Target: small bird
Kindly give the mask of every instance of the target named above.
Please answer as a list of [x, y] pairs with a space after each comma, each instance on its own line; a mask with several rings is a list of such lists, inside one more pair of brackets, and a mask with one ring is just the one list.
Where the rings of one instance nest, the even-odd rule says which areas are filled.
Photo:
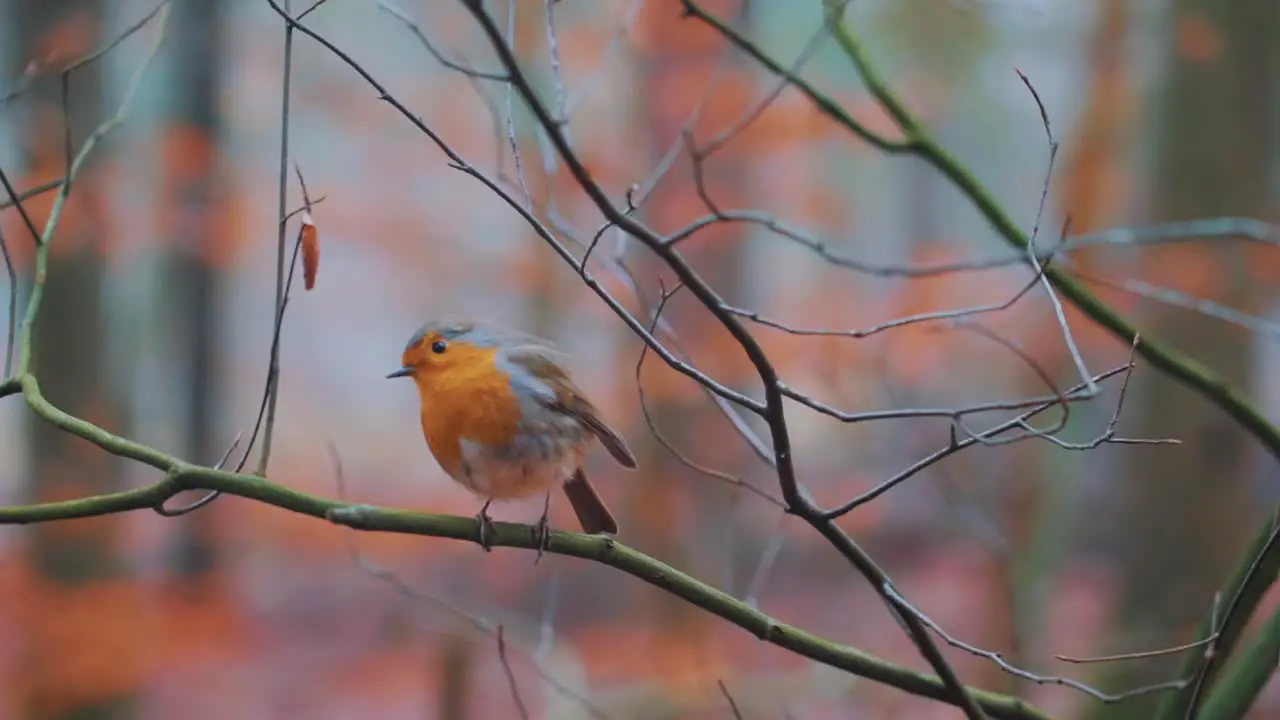
[[481, 545], [487, 550], [492, 521], [486, 512], [494, 499], [519, 499], [545, 491], [544, 510], [538, 524], [540, 552], [549, 538], [550, 489], [561, 485], [585, 533], [617, 535], [618, 523], [583, 471], [584, 457], [592, 439], [598, 439], [618, 463], [631, 470], [637, 462], [624, 440], [600, 419], [598, 411], [571, 380], [563, 365], [567, 358], [547, 341], [491, 324], [466, 320], [431, 320], [419, 327], [403, 349], [401, 367], [385, 377], [412, 377], [419, 393], [422, 430], [431, 454], [450, 477], [486, 501], [478, 513]]

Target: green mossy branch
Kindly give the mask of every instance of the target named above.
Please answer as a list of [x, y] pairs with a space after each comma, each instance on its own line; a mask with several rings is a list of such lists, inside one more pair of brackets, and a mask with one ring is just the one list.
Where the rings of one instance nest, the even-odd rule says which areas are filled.
[[1203, 705], [1199, 716], [1199, 720], [1233, 720], [1244, 717], [1280, 665], [1280, 609], [1276, 609], [1265, 624], [1252, 644], [1240, 652], [1224, 670], [1213, 691]]
[[[1211, 613], [1202, 620], [1197, 638], [1209, 638], [1216, 630], [1219, 634], [1208, 646], [1188, 653], [1179, 672], [1179, 676], [1195, 678], [1188, 686], [1164, 699], [1157, 717], [1161, 720], [1182, 720], [1201, 704], [1206, 688], [1212, 688], [1204, 705], [1221, 707], [1242, 697], [1241, 686], [1249, 683], [1240, 677], [1256, 670], [1243, 657], [1233, 664], [1231, 672], [1235, 677], [1219, 686], [1214, 684], [1219, 668], [1242, 638], [1245, 627], [1280, 573], [1280, 512], [1273, 513], [1266, 525], [1243, 556], [1244, 560], [1236, 569], [1220, 595], [1220, 611]], [[1280, 660], [1273, 652], [1269, 672], [1274, 672]], [[1266, 645], [1265, 637], [1258, 641]], [[1211, 715], [1206, 711], [1205, 717], [1222, 715]]]
[[[358, 530], [420, 535], [481, 543], [477, 519], [344, 503], [293, 490], [255, 476], [191, 465], [159, 451], [121, 437], [60, 411], [42, 396], [34, 377], [26, 376], [20, 384], [30, 407], [39, 417], [118, 456], [131, 458], [166, 473], [162, 480], [139, 489], [71, 500], [0, 508], [0, 524], [26, 524], [68, 520], [158, 508], [180, 491], [215, 490]], [[950, 702], [950, 690], [935, 676], [898, 666], [846, 645], [837, 644], [773, 618], [726, 593], [656, 559], [609, 538], [554, 530], [545, 551], [606, 564], [685, 600], [755, 635], [761, 640], [819, 662], [927, 698]], [[969, 688], [969, 693], [991, 717], [1019, 720], [1047, 720], [1050, 716], [1017, 698]], [[536, 526], [496, 521], [487, 536], [490, 546], [538, 550]]]

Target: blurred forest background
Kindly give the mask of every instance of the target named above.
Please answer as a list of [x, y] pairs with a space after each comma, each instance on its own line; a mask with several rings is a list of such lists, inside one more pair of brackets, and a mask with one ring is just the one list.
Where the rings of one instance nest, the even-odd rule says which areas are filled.
[[[732, 718], [720, 681], [747, 718], [957, 718], [957, 710], [809, 662], [605, 566], [427, 538], [362, 534], [234, 497], [177, 520], [146, 512], [0, 530], [0, 718], [518, 718], [495, 632], [531, 717]], [[635, 371], [642, 344], [504, 202], [464, 174], [326, 49], [298, 34], [292, 42], [289, 155], [305, 176], [323, 251], [315, 290], [293, 294], [281, 341], [282, 384], [270, 479], [330, 498], [340, 493], [326, 441], [342, 454], [347, 500], [470, 516], [480, 504], [441, 473], [422, 442], [412, 388], [386, 379], [410, 333], [428, 316], [459, 314], [498, 320], [551, 338], [572, 353], [575, 377], [637, 451], [641, 470], [628, 475], [597, 452], [589, 465], [629, 544], [806, 629], [911, 667], [927, 667], [872, 591], [817, 534], [761, 496], [688, 468], [654, 439], [641, 411]], [[47, 395], [70, 412], [194, 462], [213, 463], [255, 417], [271, 348], [285, 27], [266, 2], [173, 2], [164, 44], [124, 124], [102, 144], [73, 192], [57, 238], [34, 364]], [[1181, 439], [1182, 445], [1104, 445], [1082, 453], [1034, 441], [961, 452], [839, 521], [886, 568], [904, 595], [953, 634], [1038, 673], [1072, 676], [1112, 691], [1175, 678], [1182, 657], [1075, 666], [1052, 659], [1156, 649], [1186, 643], [1280, 495], [1278, 462], [1222, 412], [1139, 361], [1119, 425], [1124, 436]], [[1240, 216], [1275, 222], [1280, 206], [1280, 4], [1270, 0], [854, 0], [847, 15], [894, 89], [1028, 230], [1034, 222], [1049, 155], [1040, 113], [1014, 67], [1038, 89], [1061, 146], [1041, 233], [1048, 242], [1069, 215], [1073, 234], [1180, 220]], [[829, 240], [829, 251], [879, 266], [903, 266], [1012, 256], [968, 201], [924, 161], [882, 153], [833, 125], [790, 89], [707, 163], [703, 181], [720, 207], [756, 209]], [[668, 0], [565, 0], [554, 7], [572, 142], [613, 197], [653, 175], [698, 105], [697, 140], [710, 142], [775, 88], [778, 82]], [[1071, 269], [1116, 308], [1223, 374], [1280, 421], [1280, 234], [1266, 244], [1221, 238], [1140, 248], [1122, 240], [1073, 251]], [[599, 217], [556, 163], [517, 97], [439, 65], [403, 20], [371, 0], [332, 0], [305, 22], [358, 61], [474, 165], [524, 174], [538, 204], [589, 239]], [[909, 314], [1004, 302], [1032, 277], [1023, 265], [914, 278], [842, 268], [760, 226], [720, 225], [686, 243], [691, 261], [732, 303], [800, 328], [864, 328]], [[921, 323], [865, 337], [806, 337], [753, 325], [790, 384], [848, 411], [955, 407], [1045, 394], [1044, 382], [1009, 348], [952, 323]], [[109, 42], [155, 7], [149, 0], [8, 0], [0, 3], [0, 161], [22, 190], [60, 177], [66, 152], [57, 68]], [[843, 423], [792, 403], [787, 407], [799, 474], [821, 504], [840, 504], [948, 443], [945, 417]], [[157, 473], [38, 424], [16, 396], [0, 404], [0, 504], [62, 499], [155, 482]], [[654, 424], [692, 459], [777, 497], [777, 480], [696, 385], [650, 356], [640, 376]], [[70, 77], [70, 131], [77, 144], [115, 109], [160, 26], [148, 26]], [[1107, 706], [1066, 687], [1028, 683], [976, 656], [944, 649], [968, 684], [1023, 697], [1061, 718], [1150, 718], [1154, 698]], [[1007, 310], [974, 318], [1020, 347], [1065, 389], [1079, 381], [1048, 298], [1039, 288]], [[752, 1], [736, 26], [789, 66], [823, 25], [821, 2]], [[753, 372], [727, 334], [685, 297], [665, 314], [698, 367], [749, 391]], [[458, 3], [402, 0], [395, 6], [450, 56], [492, 70], [491, 48]], [[801, 73], [878, 131], [893, 132], [834, 41], [814, 50]], [[664, 233], [705, 214], [687, 155], [676, 159], [641, 214]], [[553, 91], [544, 2], [515, 0], [514, 49], [548, 98]], [[1124, 364], [1130, 348], [1069, 307], [1067, 317], [1092, 372]], [[1085, 443], [1107, 428], [1120, 384], [1112, 379], [1096, 401], [1076, 405], [1064, 438]], [[21, 217], [6, 208], [0, 220], [26, 295], [34, 252]], [[541, 499], [494, 506], [496, 519], [533, 523]], [[626, 257], [652, 300], [657, 263], [634, 247]], [[1280, 718], [1280, 684], [1272, 679], [1249, 718]], [[553, 496], [553, 526], [576, 530], [567, 502]], [[39, 225], [51, 207], [52, 192], [26, 203]], [[509, 102], [522, 164], [506, 144]], [[622, 297], [627, 287], [603, 268], [601, 281]], [[737, 3], [707, 2], [707, 9], [732, 18]], [[1258, 618], [1276, 613], [1280, 594], [1271, 591]], [[303, 198], [290, 176], [289, 210]], [[507, 2], [487, 4], [506, 23]]]

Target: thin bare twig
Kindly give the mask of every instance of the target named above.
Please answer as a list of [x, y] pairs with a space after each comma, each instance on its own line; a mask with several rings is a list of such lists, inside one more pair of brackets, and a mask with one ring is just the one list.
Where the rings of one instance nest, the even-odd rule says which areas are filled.
[[[682, 0], [682, 9], [685, 17], [694, 17], [721, 31], [735, 46], [744, 51], [773, 74], [783, 78], [808, 98], [814, 105], [869, 144], [887, 153], [901, 153], [910, 150], [910, 140], [886, 138], [869, 129], [866, 125], [852, 117], [844, 108], [827, 96], [816, 90], [814, 86], [790, 71], [768, 55], [743, 40], [719, 19], [706, 13], [700, 6], [687, 0]], [[842, 1], [834, 4], [842, 8], [846, 3]]]
[[[289, 303], [291, 288], [301, 247], [303, 229], [300, 225], [293, 248], [287, 274], [282, 304], [273, 324], [272, 355], [276, 355], [281, 341], [281, 332], [284, 316]], [[267, 382], [264, 383], [262, 396], [252, 432], [241, 458], [236, 467], [236, 472], [242, 471], [246, 464], [266, 419], [273, 386], [269, 367]]]
[[[948, 445], [915, 463], [911, 466], [840, 506], [825, 511], [824, 516], [830, 519], [836, 519], [869, 502], [941, 460], [967, 447], [980, 442], [979, 438], [988, 439], [1023, 426], [1026, 421], [1047, 410], [1058, 405], [1059, 401], [1055, 398], [1044, 402], [1019, 416], [1001, 423], [983, 432], [971, 433], [969, 437], [962, 440], [956, 437], [953, 426]], [[1096, 383], [1128, 370], [1131, 365], [1123, 365], [1100, 374], [1093, 379]], [[1082, 398], [1086, 385], [1082, 383], [1063, 393], [1064, 399]]]
[[[772, 448], [761, 438], [742, 416], [737, 405], [724, 398], [699, 381], [699, 386], [747, 444], [752, 453], [769, 467], [776, 469]], [[607, 264], [614, 276], [623, 282], [642, 306], [649, 306], [645, 299], [645, 294], [624, 258], [626, 233], [618, 232], [619, 241], [615, 248], [613, 256]], [[674, 355], [684, 361], [690, 356], [680, 345], [679, 336], [665, 318], [659, 317], [656, 322], [654, 336], [662, 336]], [[646, 196], [639, 193], [646, 192], [643, 188], [633, 195], [642, 203]], [[673, 149], [678, 150], [678, 144]]]
[[[1087, 391], [1089, 395], [1096, 395], [1098, 391], [1074, 338], [1061, 301], [1049, 278], [1045, 276], [1038, 258], [1036, 246], [1040, 225], [1050, 189], [1055, 164], [1060, 145], [1053, 132], [1047, 110], [1037, 90], [1025, 74], [1015, 68], [1017, 74], [1032, 96], [1039, 110], [1046, 135], [1049, 151], [1048, 161], [1034, 223], [1026, 247], [1027, 261], [1041, 278], [1042, 284], [1054, 310], [1066, 346], [1081, 378], [1088, 384]], [[1065, 239], [1070, 221], [1069, 217], [1064, 222], [1060, 237]]]
[[94, 51], [73, 61], [62, 70], [63, 74], [76, 70], [105, 56], [133, 35], [137, 33], [159, 15], [169, 4], [170, 0], [162, 0], [154, 8], [116, 35], [113, 39]]
[[422, 29], [420, 25], [405, 12], [386, 0], [378, 0], [377, 7], [398, 20], [410, 30], [434, 59], [442, 66], [463, 74], [470, 78], [506, 82], [507, 78], [502, 73], [490, 72], [478, 69], [465, 63], [453, 60], [443, 54], [435, 45]]
[[[704, 161], [717, 152], [757, 121], [764, 113], [792, 83], [785, 75], [765, 97], [724, 130], [705, 143], [698, 147], [694, 157]], [[830, 36], [829, 29], [822, 25], [806, 42], [790, 69], [790, 76], [797, 76]]]
[[[64, 182], [64, 178], [57, 178], [57, 179], [41, 184], [11, 196], [12, 199], [0, 201], [0, 210], [11, 208], [29, 199], [61, 188]], [[5, 178], [5, 186], [9, 188], [7, 178]]]
[[[695, 193], [714, 218], [722, 215], [721, 210], [711, 197], [710, 192], [705, 183], [705, 164], [707, 160], [753, 124], [776, 100], [791, 83], [789, 78], [796, 76], [829, 35], [825, 26], [818, 29], [806, 43], [793, 65], [790, 74], [782, 79], [760, 102], [748, 110], [705, 145], [699, 146], [694, 140], [694, 128], [707, 96], [703, 96], [696, 111], [686, 123], [681, 135], [684, 147], [691, 160]], [[727, 55], [716, 69], [718, 73], [724, 66]]]
[[0, 227], [0, 251], [3, 255], [9, 282], [8, 305], [8, 318], [3, 379], [7, 380], [11, 377], [12, 365], [14, 354], [17, 323], [17, 276], [9, 248], [2, 227]]
[[735, 700], [729, 691], [726, 685], [722, 679], [718, 679], [717, 684], [722, 695], [728, 703], [733, 717], [737, 720], [743, 720], [743, 716]]
[[315, 0], [308, 8], [298, 15], [298, 20], [301, 20], [329, 1], [327, 0]]
[[1073, 266], [1068, 266], [1066, 271], [1083, 281], [1168, 305], [1185, 309], [1224, 321], [1254, 332], [1280, 338], [1280, 323], [1261, 317], [1247, 313], [1209, 299], [1196, 297], [1167, 287], [1158, 286], [1138, 279], [1110, 280], [1082, 272]]
[[[163, 517], [173, 518], [188, 514], [200, 509], [211, 503], [221, 495], [221, 491], [213, 490], [194, 501], [185, 505], [172, 509], [167, 507], [167, 499], [159, 503], [153, 508], [155, 512]], [[243, 433], [237, 433], [223, 454], [213, 468], [219, 470], [224, 468], [230, 456], [238, 446], [242, 438]]]
[[[1018, 423], [1031, 436], [1040, 437], [1064, 449], [1077, 451], [1092, 450], [1103, 444], [1154, 445], [1179, 445], [1181, 440], [1173, 438], [1133, 438], [1117, 437], [1117, 428], [1124, 405], [1133, 369], [1136, 365], [1135, 361], [1137, 351], [1140, 346], [1140, 337], [1135, 335], [1131, 344], [1128, 365], [1120, 389], [1115, 409], [1104, 431], [1088, 442], [1072, 443], [1053, 436], [1045, 435], [1023, 422]], [[1000, 439], [987, 444], [1001, 444]]]
[[784, 322], [764, 316], [757, 311], [740, 308], [729, 305], [721, 305], [726, 311], [755, 323], [797, 336], [842, 337], [860, 339], [889, 330], [915, 324], [970, 317], [976, 315], [999, 312], [1010, 308], [1025, 296], [1040, 283], [1043, 276], [1042, 267], [1030, 281], [1025, 284], [1011, 297], [1003, 302], [944, 311], [920, 313], [883, 322], [861, 329], [799, 328]]
[[[553, 108], [566, 141], [572, 146], [571, 123], [568, 108], [567, 94], [561, 68], [559, 46], [555, 18], [555, 6], [559, 0], [544, 0], [545, 23], [547, 39], [548, 59], [553, 91]], [[546, 153], [547, 157], [554, 157], [553, 153]]]
[[[831, 241], [758, 210], [735, 209], [699, 218], [668, 235], [667, 242], [674, 244], [684, 241], [715, 223], [745, 223], [758, 226], [812, 253], [828, 265], [875, 277], [917, 279], [957, 273], [997, 270], [1028, 263], [1026, 252], [994, 258], [932, 263], [902, 264], [881, 264], [861, 261], [834, 248]], [[1043, 264], [1078, 250], [1102, 245], [1135, 247], [1188, 242], [1205, 238], [1240, 239], [1280, 247], [1280, 228], [1252, 218], [1223, 217], [1143, 226], [1114, 228], [1070, 237], [1055, 247], [1037, 254], [1039, 262]]]
[[[160, 26], [144, 60], [130, 76], [121, 101], [114, 115], [100, 123], [82, 144], [68, 170], [68, 175], [54, 200], [42, 232], [36, 238], [35, 280], [31, 289], [20, 331], [18, 346], [17, 379], [24, 382], [33, 379], [29, 374], [33, 351], [34, 328], [43, 299], [50, 247], [59, 224], [68, 198], [71, 184], [79, 174], [99, 142], [124, 122], [132, 106], [147, 70], [151, 67], [167, 37], [169, 10], [168, 3], [163, 3], [156, 15]], [[22, 206], [10, 190], [10, 195], [21, 212]], [[10, 189], [6, 179], [5, 186]]]
[[[738, 476], [703, 465], [691, 459], [672, 443], [658, 427], [649, 409], [642, 379], [642, 372], [644, 363], [648, 356], [648, 347], [644, 346], [641, 350], [635, 369], [635, 379], [642, 415], [652, 435], [677, 461], [696, 472], [734, 487], [743, 489], [780, 508], [785, 508], [785, 503], [761, 489], [755, 487]], [[668, 302], [684, 286], [678, 285], [669, 291], [662, 287], [659, 299], [651, 315], [650, 332], [655, 332]]]
[[62, 110], [65, 120], [63, 124], [64, 144], [64, 184], [61, 191], [65, 194], [70, 193], [70, 186], [76, 176], [70, 171], [74, 161], [70, 100], [70, 79], [72, 72], [93, 62], [109, 53], [132, 35], [142, 29], [168, 5], [169, 0], [162, 0], [157, 6], [102, 47], [90, 54], [76, 60], [62, 69], [59, 75]]
[[[781, 391], [784, 396], [797, 402], [818, 413], [848, 424], [903, 418], [926, 418], [930, 417], [954, 419], [966, 416], [1002, 411], [1018, 410], [1039, 406], [1047, 401], [1057, 401], [1052, 397], [1038, 397], [982, 403], [961, 407], [914, 408], [856, 412], [846, 411], [798, 390], [784, 382], [780, 382]], [[1083, 390], [1073, 401], [1088, 400], [1093, 397]]]
[[1144, 686], [1127, 691], [1111, 694], [1103, 692], [1085, 683], [1066, 677], [1039, 675], [1014, 666], [1008, 663], [1000, 653], [983, 649], [958, 639], [948, 633], [936, 622], [902, 598], [895, 588], [887, 586], [885, 590], [903, 611], [916, 617], [940, 637], [949, 645], [970, 654], [990, 660], [1008, 674], [1041, 685], [1057, 685], [1067, 687], [1089, 695], [1104, 703], [1110, 704], [1145, 695], [1176, 690], [1186, 686], [1190, 679], [1170, 681]]
[[635, 24], [645, 4], [644, 0], [632, 0], [623, 20], [615, 30], [603, 52], [596, 71], [592, 73], [581, 82], [578, 87], [570, 92], [566, 100], [564, 117], [568, 117], [572, 110], [588, 96], [593, 86], [600, 81], [613, 58], [617, 55], [632, 28]]
[[[1253, 584], [1252, 580], [1261, 570], [1264, 559], [1270, 556], [1280, 539], [1280, 509], [1272, 513], [1272, 529], [1269, 537], [1251, 561], [1237, 590], [1227, 603], [1225, 610], [1208, 637], [1213, 638], [1206, 647], [1203, 654], [1204, 659], [1194, 676], [1190, 698], [1186, 705], [1186, 718], [1190, 719], [1195, 717], [1207, 686], [1219, 663], [1224, 659], [1219, 647], [1225, 629], [1235, 621], [1235, 616], [1240, 609], [1247, 589]], [[1215, 602], [1215, 617], [1217, 614], [1217, 606]]]
[[[64, 74], [97, 60], [109, 53], [130, 37], [148, 24], [168, 4], [169, 0], [162, 0], [159, 4], [137, 21], [126, 28], [102, 46], [74, 60], [60, 70], [60, 74]], [[34, 60], [27, 64], [18, 85], [0, 97], [0, 104], [5, 104], [15, 99], [26, 91], [41, 69], [38, 61]]]
[[496, 631], [496, 640], [499, 657], [518, 715], [523, 720], [528, 720], [529, 713], [521, 694], [507, 655], [503, 626], [499, 624]]
[[[529, 188], [524, 170], [515, 121], [514, 107], [513, 103], [514, 91], [513, 85], [508, 81], [504, 94], [505, 120], [507, 139], [511, 153], [516, 179], [526, 211], [533, 212], [532, 194]], [[511, 52], [515, 52], [515, 44], [517, 13], [517, 4], [516, 0], [511, 0], [508, 4], [508, 14], [505, 41]]]
[[[626, 192], [624, 214], [629, 216], [644, 205], [686, 147], [689, 134], [700, 118], [709, 97], [729, 58], [728, 47], [718, 60], [697, 103], [685, 122], [684, 127], [650, 173], [641, 181], [630, 186]], [[562, 234], [587, 248], [578, 270], [584, 273], [587, 259], [604, 233], [612, 227], [615, 231], [616, 241], [612, 255], [604, 264], [616, 278], [622, 281], [642, 306], [649, 306], [645, 294], [625, 259], [630, 236], [609, 219], [596, 231], [589, 245], [575, 240], [575, 232], [559, 219], [553, 208], [548, 211], [550, 221]], [[708, 397], [726, 418], [756, 456], [769, 467], [777, 469], [772, 450], [747, 423], [736, 405], [699, 380], [698, 382]], [[677, 357], [687, 358], [688, 354], [681, 349], [678, 335], [664, 317], [658, 317], [655, 326], [648, 329], [655, 337], [661, 335]], [[660, 442], [665, 438], [658, 434]]]
[[58, 180], [51, 188], [42, 186], [25, 192], [21, 195], [17, 193], [5, 172], [0, 167], [0, 182], [3, 186], [9, 198], [8, 203], [1, 207], [16, 207], [25, 225], [32, 237], [34, 243], [38, 246], [41, 241], [41, 233], [28, 213], [24, 204], [24, 200], [55, 188], [62, 188], [63, 180]]
[[[310, 199], [306, 197], [305, 183], [303, 181], [302, 186], [302, 190], [304, 194], [304, 204], [290, 211], [285, 217], [286, 222], [294, 217], [304, 212], [310, 212], [314, 206], [321, 204], [328, 197], [324, 195], [314, 199]], [[300, 171], [298, 175], [300, 182], [302, 182]], [[297, 165], [295, 162], [295, 170], [297, 170]]]
[[[1053, 395], [1057, 401], [1056, 405], [1062, 409], [1062, 413], [1052, 427], [1037, 431], [1051, 437], [1062, 431], [1069, 421], [1072, 403], [1068, 401], [1046, 369], [1014, 340], [1005, 337], [997, 331], [975, 321], [964, 319], [956, 322], [958, 328], [970, 331], [1007, 349], [1022, 361], [1037, 377]], [[961, 421], [964, 416], [957, 416], [957, 421]]]
[[1058, 660], [1074, 664], [1107, 663], [1151, 658], [1180, 653], [1192, 649], [1210, 644], [1215, 641], [1219, 633], [1215, 633], [1200, 640], [1176, 646], [1154, 650], [1090, 657], [1083, 657], [1060, 655], [1052, 656]]
[[[275, 308], [273, 316], [272, 341], [265, 392], [267, 403], [265, 426], [262, 437], [262, 448], [256, 473], [265, 478], [271, 454], [276, 412], [278, 402], [280, 337], [285, 305], [285, 285], [286, 221], [288, 189], [290, 111], [294, 24], [286, 23], [284, 35], [284, 52], [282, 76], [281, 107], [280, 153], [278, 173], [278, 211]], [[283, 11], [287, 16], [291, 11], [291, 0], [283, 0]], [[253, 441], [252, 437], [245, 456], [252, 449]], [[298, 244], [293, 255], [296, 261]], [[292, 262], [290, 268], [290, 280], [292, 276]]]

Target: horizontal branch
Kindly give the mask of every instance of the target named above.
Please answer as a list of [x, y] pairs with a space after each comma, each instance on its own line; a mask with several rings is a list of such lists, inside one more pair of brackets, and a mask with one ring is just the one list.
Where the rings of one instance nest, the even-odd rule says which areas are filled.
[[[0, 507], [0, 524], [27, 524], [107, 515], [136, 510], [155, 509], [179, 492], [194, 490], [219, 491], [358, 530], [420, 535], [480, 543], [480, 525], [475, 518], [423, 513], [368, 505], [353, 505], [301, 492], [249, 475], [193, 466], [154, 450], [145, 454], [147, 464], [169, 466], [165, 478], [144, 488], [71, 500], [20, 506]], [[607, 565], [673, 594], [749, 632], [764, 641], [820, 662], [918, 695], [946, 701], [950, 694], [938, 678], [890, 663], [849, 646], [834, 643], [773, 618], [726, 593], [660, 561], [614, 540], [580, 533], [552, 531], [546, 552], [589, 560]], [[1015, 698], [971, 689], [970, 693], [993, 718], [1045, 719], [1050, 716]], [[495, 521], [486, 538], [490, 545], [537, 550], [539, 542], [536, 526]], [[86, 438], [120, 455], [137, 456], [134, 445], [97, 427]], [[76, 434], [84, 436], [88, 423], [76, 425]]]

